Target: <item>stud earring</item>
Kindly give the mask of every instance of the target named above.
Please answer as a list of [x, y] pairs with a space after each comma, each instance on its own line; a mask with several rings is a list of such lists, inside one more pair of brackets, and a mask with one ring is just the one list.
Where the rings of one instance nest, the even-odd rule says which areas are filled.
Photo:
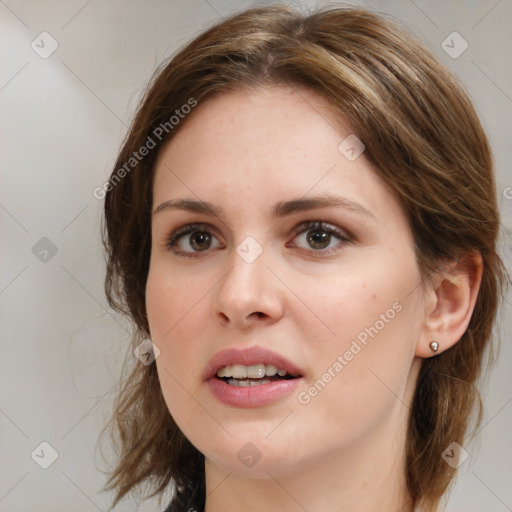
[[439, 347], [439, 343], [436, 341], [431, 341], [429, 344], [430, 349], [434, 352], [438, 352], [437, 351]]

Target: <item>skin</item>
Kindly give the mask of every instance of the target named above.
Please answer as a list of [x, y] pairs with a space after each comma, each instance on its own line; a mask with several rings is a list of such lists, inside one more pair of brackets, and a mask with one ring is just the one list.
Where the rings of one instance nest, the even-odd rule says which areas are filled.
[[[408, 221], [392, 191], [379, 178], [364, 154], [350, 162], [337, 148], [353, 130], [324, 98], [306, 89], [281, 86], [247, 92], [227, 92], [198, 106], [160, 153], [155, 173], [153, 208], [168, 200], [187, 199], [206, 201], [223, 210], [221, 216], [168, 208], [154, 214], [152, 224], [152, 248], [146, 295], [151, 338], [161, 351], [156, 363], [165, 401], [178, 426], [205, 457], [208, 512], [221, 512], [228, 502], [233, 511], [411, 511], [403, 470], [407, 418], [422, 358], [434, 355], [427, 344], [434, 339], [440, 343], [438, 354], [458, 341], [469, 323], [480, 281], [479, 255], [470, 256], [467, 266], [450, 266], [423, 290]], [[303, 369], [304, 378], [296, 391], [268, 406], [244, 409], [223, 405], [213, 396], [201, 376], [210, 358], [223, 348], [260, 345], [282, 354]], [[383, 314], [388, 320], [358, 353], [306, 404], [298, 402], [298, 393], [308, 391], [366, 327], [374, 326]], [[328, 194], [344, 197], [365, 207], [370, 216], [337, 206], [298, 211], [279, 219], [270, 215], [276, 202]], [[207, 223], [211, 242], [192, 246], [190, 234], [184, 235], [173, 249], [166, 246], [170, 233], [189, 223]], [[340, 229], [348, 239], [346, 243], [332, 235], [325, 248], [310, 247], [307, 235], [328, 238], [324, 231], [298, 227], [306, 221], [323, 221]], [[235, 250], [247, 236], [252, 236], [264, 250], [254, 262], [248, 264]], [[254, 444], [262, 457], [253, 467], [246, 467], [236, 455], [247, 442]], [[390, 320], [388, 310], [398, 303], [401, 308]]]

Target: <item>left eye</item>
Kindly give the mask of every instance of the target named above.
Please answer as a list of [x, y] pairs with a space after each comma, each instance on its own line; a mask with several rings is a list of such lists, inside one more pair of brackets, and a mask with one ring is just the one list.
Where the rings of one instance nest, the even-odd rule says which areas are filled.
[[293, 245], [306, 249], [312, 249], [316, 251], [320, 251], [334, 247], [344, 242], [348, 242], [349, 238], [341, 231], [335, 227], [325, 223], [319, 222], [314, 222], [298, 228], [298, 235], [295, 237]]

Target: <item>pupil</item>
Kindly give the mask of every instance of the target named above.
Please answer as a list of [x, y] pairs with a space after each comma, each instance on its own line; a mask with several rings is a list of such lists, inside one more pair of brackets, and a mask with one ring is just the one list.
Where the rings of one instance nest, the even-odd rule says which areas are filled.
[[190, 243], [192, 247], [196, 250], [200, 251], [205, 250], [209, 248], [211, 244], [211, 239], [208, 233], [204, 232], [194, 232], [190, 237]]
[[330, 233], [326, 233], [325, 231], [319, 230], [309, 231], [308, 239], [308, 243], [314, 248], [318, 248], [319, 249], [327, 247], [329, 245], [331, 237]]

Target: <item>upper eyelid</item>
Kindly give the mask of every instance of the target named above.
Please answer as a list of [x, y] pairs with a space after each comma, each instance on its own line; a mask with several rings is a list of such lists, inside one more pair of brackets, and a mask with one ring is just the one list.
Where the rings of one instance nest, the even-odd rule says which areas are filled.
[[[343, 229], [330, 222], [317, 220], [306, 220], [302, 221], [293, 228], [292, 231], [296, 232], [300, 229], [318, 229], [325, 228], [329, 229], [333, 231], [339, 231], [344, 233], [347, 231]], [[182, 225], [173, 230], [170, 236], [174, 235], [175, 233], [180, 232], [180, 234], [187, 234], [190, 230], [206, 228], [205, 230], [219, 231], [214, 226], [207, 222], [194, 222]]]
[[213, 235], [216, 230], [215, 227], [208, 223], [198, 222], [194, 222], [180, 226], [172, 231], [169, 235], [166, 236], [167, 244], [169, 244], [190, 233], [196, 230], [198, 231], [202, 229], [206, 231], [212, 232]]
[[348, 232], [341, 228], [330, 222], [324, 221], [318, 221], [309, 220], [299, 223], [294, 229], [295, 233], [299, 233], [303, 231], [314, 229], [322, 229], [336, 233], [344, 234], [348, 237], [350, 236]]

